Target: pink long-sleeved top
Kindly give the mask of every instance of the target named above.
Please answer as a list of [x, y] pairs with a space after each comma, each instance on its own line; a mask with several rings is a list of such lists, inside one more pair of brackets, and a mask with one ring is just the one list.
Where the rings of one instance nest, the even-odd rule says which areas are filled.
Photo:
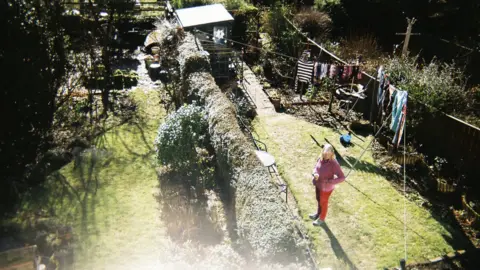
[[330, 160], [322, 161], [324, 160], [319, 160], [316, 165], [313, 173], [318, 173], [319, 177], [315, 184], [322, 191], [328, 192], [333, 190], [336, 184], [343, 182], [345, 180], [345, 176], [339, 164], [336, 160]]

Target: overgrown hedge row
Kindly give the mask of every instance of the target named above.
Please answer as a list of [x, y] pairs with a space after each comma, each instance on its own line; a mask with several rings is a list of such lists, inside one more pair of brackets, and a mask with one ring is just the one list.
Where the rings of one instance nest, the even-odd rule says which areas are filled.
[[[242, 132], [236, 118], [234, 106], [220, 89], [206, 67], [209, 62], [208, 56], [200, 53], [198, 49], [192, 34], [188, 33], [178, 48], [178, 60], [182, 74], [183, 94], [190, 100], [197, 100], [204, 105], [208, 115], [208, 123], [211, 142], [216, 152], [217, 169], [221, 177], [229, 183], [232, 201], [235, 208], [235, 218], [239, 236], [249, 244], [255, 257], [259, 259], [285, 259], [293, 256], [301, 256], [300, 248], [296, 247], [298, 240], [289, 211], [279, 196], [277, 188], [271, 180], [267, 171], [256, 158], [253, 147]], [[196, 69], [191, 67], [201, 67]]]

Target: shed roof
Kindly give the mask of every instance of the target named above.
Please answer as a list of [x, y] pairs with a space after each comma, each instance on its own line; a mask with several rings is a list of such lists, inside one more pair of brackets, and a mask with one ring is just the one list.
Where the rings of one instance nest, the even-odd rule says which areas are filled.
[[233, 21], [235, 20], [232, 16], [225, 8], [222, 4], [211, 4], [213, 5], [208, 5], [196, 7], [180, 9], [176, 10], [176, 13], [182, 27], [189, 27], [202, 25], [220, 22]]

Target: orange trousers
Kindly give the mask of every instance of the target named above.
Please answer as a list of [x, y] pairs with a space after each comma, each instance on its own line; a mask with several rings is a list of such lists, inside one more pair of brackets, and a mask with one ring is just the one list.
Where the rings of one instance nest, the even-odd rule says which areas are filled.
[[321, 191], [317, 186], [316, 188], [316, 199], [318, 204], [317, 213], [318, 216], [320, 220], [324, 221], [326, 217], [328, 209], [328, 202], [329, 198], [333, 191], [334, 190], [330, 191], [326, 192], [327, 191]]

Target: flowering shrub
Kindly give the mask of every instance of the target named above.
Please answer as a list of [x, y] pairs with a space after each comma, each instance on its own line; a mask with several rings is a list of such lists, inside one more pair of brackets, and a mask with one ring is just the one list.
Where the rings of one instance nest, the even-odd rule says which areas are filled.
[[197, 149], [202, 149], [207, 143], [206, 137], [208, 124], [207, 121], [207, 116], [203, 108], [194, 104], [181, 106], [176, 112], [169, 115], [164, 122], [159, 128], [155, 143], [158, 161], [164, 165], [170, 165], [177, 170], [188, 169], [197, 164], [199, 154]]

